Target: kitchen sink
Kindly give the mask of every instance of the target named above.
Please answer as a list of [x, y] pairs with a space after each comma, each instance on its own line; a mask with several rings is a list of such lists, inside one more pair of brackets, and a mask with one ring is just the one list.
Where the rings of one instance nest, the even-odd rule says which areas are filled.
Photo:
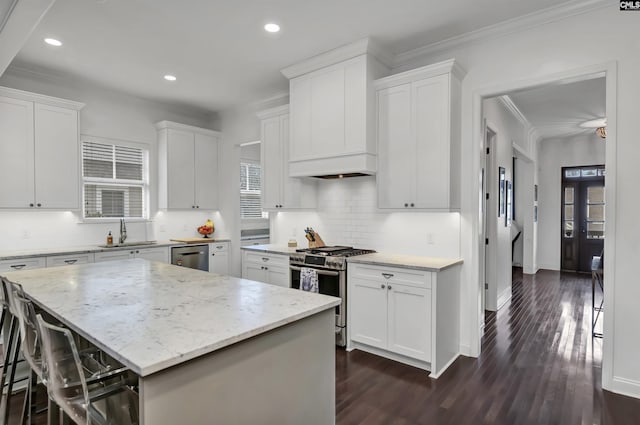
[[99, 245], [99, 247], [104, 248], [112, 248], [125, 247], [138, 246], [142, 246], [153, 245], [157, 243], [157, 241], [131, 241], [133, 242], [116, 243], [109, 245]]

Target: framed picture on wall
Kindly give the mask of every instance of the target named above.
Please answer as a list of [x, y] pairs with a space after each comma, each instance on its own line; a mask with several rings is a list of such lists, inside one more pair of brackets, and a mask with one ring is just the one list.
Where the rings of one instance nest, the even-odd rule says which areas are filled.
[[512, 182], [507, 180], [506, 183], [506, 203], [505, 210], [506, 208], [505, 223], [505, 227], [511, 225], [512, 213], [513, 203], [512, 201], [513, 197], [513, 193]]
[[498, 204], [499, 202], [498, 209], [498, 217], [501, 217], [505, 212], [505, 203], [506, 199], [505, 195], [506, 187], [505, 185], [506, 181], [505, 167], [499, 167], [499, 195]]

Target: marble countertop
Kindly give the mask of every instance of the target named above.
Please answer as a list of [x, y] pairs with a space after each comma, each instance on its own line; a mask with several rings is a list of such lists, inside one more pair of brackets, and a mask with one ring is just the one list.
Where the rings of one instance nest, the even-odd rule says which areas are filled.
[[284, 254], [288, 255], [289, 254], [294, 253], [301, 247], [289, 247], [284, 245], [270, 244], [263, 245], [249, 245], [240, 248], [243, 250], [255, 251], [259, 252], [279, 254]]
[[340, 299], [247, 280], [139, 259], [120, 261], [116, 266], [108, 262], [28, 270], [6, 273], [8, 279], [22, 284], [29, 297], [63, 323], [88, 339], [140, 376], [146, 376], [257, 335], [334, 307], [340, 303]]
[[[46, 256], [63, 255], [82, 254], [100, 252], [107, 252], [137, 248], [148, 248], [185, 245], [185, 243], [173, 241], [158, 241], [152, 244], [133, 245], [105, 248], [98, 245], [90, 245], [67, 247], [61, 247], [38, 249], [21, 250], [11, 251], [0, 251], [0, 260], [8, 260], [30, 258]], [[213, 239], [212, 242], [222, 242], [229, 241], [229, 239]]]
[[376, 253], [357, 256], [347, 258], [347, 263], [355, 263], [388, 266], [437, 272], [463, 263], [463, 259], [434, 258], [430, 257]]

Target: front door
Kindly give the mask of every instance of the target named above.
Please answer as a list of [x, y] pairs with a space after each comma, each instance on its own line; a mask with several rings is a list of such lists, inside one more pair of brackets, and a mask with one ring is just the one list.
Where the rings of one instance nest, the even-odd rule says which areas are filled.
[[562, 206], [561, 263], [561, 269], [570, 271], [591, 272], [591, 260], [593, 256], [599, 256], [603, 249], [605, 233], [605, 178], [604, 166], [591, 166], [587, 167], [579, 167], [563, 168]]

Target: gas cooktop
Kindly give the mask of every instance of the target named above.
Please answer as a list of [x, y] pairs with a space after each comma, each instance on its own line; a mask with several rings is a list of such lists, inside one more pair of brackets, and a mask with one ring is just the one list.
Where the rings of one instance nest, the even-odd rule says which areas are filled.
[[325, 246], [327, 247], [313, 248], [309, 248], [297, 249], [296, 252], [314, 255], [327, 256], [336, 256], [347, 257], [372, 253], [375, 253], [376, 251], [368, 249], [359, 249], [351, 247], [345, 246]]

